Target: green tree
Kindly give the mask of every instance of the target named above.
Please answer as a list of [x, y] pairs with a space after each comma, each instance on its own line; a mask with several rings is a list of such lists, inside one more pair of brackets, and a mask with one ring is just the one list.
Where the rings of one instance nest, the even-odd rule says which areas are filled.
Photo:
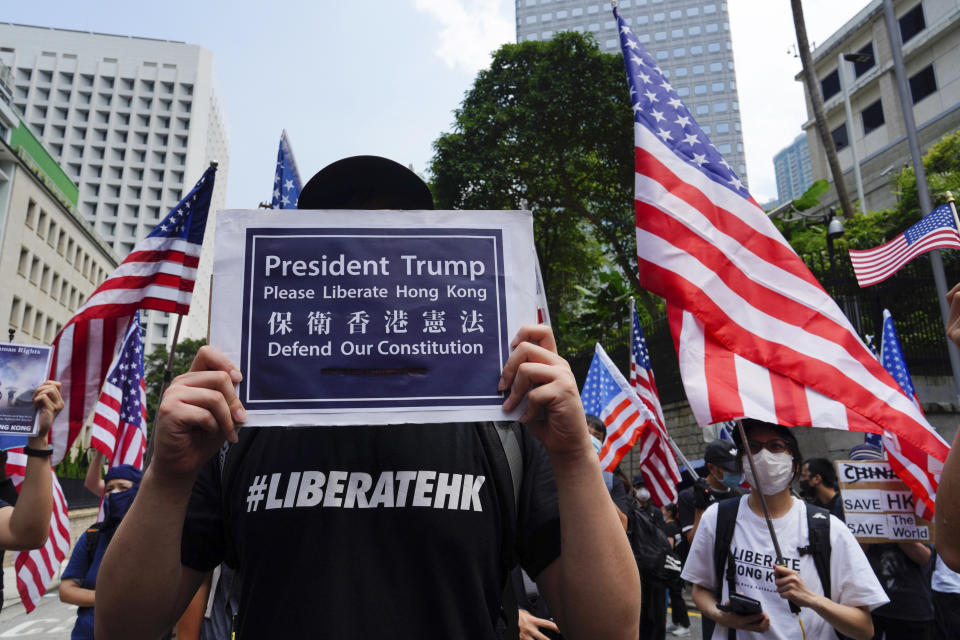
[[[160, 345], [150, 354], [146, 356], [144, 362], [147, 397], [147, 406], [148, 430], [152, 428], [153, 422], [160, 399], [160, 394], [163, 384], [165, 371], [169, 357], [169, 352], [165, 345]], [[175, 351], [172, 372], [172, 378], [187, 372], [199, 348], [207, 343], [205, 339], [183, 339], [178, 342]]]
[[[847, 250], [872, 248], [892, 239], [921, 218], [914, 171], [912, 167], [904, 169], [892, 179], [892, 188], [899, 198], [892, 208], [880, 211], [870, 211], [844, 220], [845, 234], [835, 241], [835, 249], [841, 260], [846, 260]], [[956, 195], [960, 195], [960, 130], [944, 136], [928, 150], [923, 159], [930, 192], [935, 206], [946, 201], [946, 192], [951, 191]], [[789, 222], [775, 221], [791, 245], [801, 256], [822, 255], [826, 252], [826, 223], [821, 219], [813, 218]]]
[[633, 198], [633, 116], [621, 58], [600, 52], [592, 36], [561, 32], [548, 41], [504, 45], [495, 53], [490, 68], [480, 72], [456, 113], [453, 130], [436, 140], [431, 168], [433, 192], [440, 207], [451, 209], [528, 209], [533, 212], [537, 251], [562, 353], [576, 352], [612, 335], [616, 327], [586, 325], [583, 312], [594, 300], [585, 293], [605, 286], [599, 274], [612, 274], [625, 281], [648, 309], [660, 303], [639, 288], [636, 259]]

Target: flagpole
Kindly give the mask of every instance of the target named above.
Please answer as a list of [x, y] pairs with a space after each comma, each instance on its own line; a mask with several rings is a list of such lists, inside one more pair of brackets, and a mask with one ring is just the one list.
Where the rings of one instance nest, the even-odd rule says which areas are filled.
[[[682, 451], [666, 430], [665, 425], [661, 425], [659, 421], [659, 416], [655, 415], [653, 421], [657, 429], [661, 435], [669, 444], [672, 448], [676, 456], [684, 466], [693, 481], [697, 482], [699, 479], [691, 464]], [[631, 295], [630, 300], [630, 313], [631, 333], [634, 320], [636, 314], [635, 309], [635, 300]], [[643, 404], [635, 389], [630, 389], [641, 403]], [[616, 6], [615, 0], [612, 5]]]
[[752, 452], [748, 443], [741, 419], [736, 419], [736, 422], [740, 436], [742, 447], [746, 452], [751, 469], [752, 477], [750, 480], [752, 488], [757, 493], [768, 529], [772, 539], [776, 555], [776, 565], [783, 565], [784, 560], [765, 497], [761, 489], [758, 476], [755, 472], [755, 466]]
[[159, 415], [159, 405], [172, 379], [172, 375], [175, 353], [178, 342], [179, 334], [183, 318], [183, 315], [178, 315], [174, 331], [173, 338], [163, 376], [162, 384], [158, 397], [153, 424], [149, 435], [143, 462], [144, 469], [145, 471], [152, 457], [153, 447]]
[[946, 191], [946, 195], [947, 201], [950, 207], [958, 233], [960, 233], [960, 218], [956, 209], [954, 197], [951, 191]]

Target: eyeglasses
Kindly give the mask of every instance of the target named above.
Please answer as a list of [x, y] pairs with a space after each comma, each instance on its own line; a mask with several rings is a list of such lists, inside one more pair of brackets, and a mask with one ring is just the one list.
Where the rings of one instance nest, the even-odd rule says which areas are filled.
[[787, 443], [784, 440], [775, 438], [762, 442], [752, 440], [748, 441], [748, 445], [752, 454], [758, 454], [761, 450], [766, 449], [772, 453], [777, 454], [782, 453], [789, 450]]

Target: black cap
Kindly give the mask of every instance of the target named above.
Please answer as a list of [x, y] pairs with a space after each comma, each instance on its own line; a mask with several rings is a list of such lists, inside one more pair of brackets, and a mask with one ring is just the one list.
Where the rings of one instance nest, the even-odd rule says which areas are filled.
[[736, 456], [737, 450], [734, 444], [730, 442], [721, 440], [717, 440], [708, 444], [705, 451], [704, 458], [705, 462], [713, 464], [731, 472], [737, 472]]
[[381, 209], [428, 210], [433, 209], [433, 199], [429, 188], [417, 174], [397, 162], [382, 157], [365, 155], [345, 158], [328, 165], [313, 176], [302, 189], [297, 205], [299, 209]]
[[633, 477], [632, 484], [635, 487], [645, 486], [645, 479], [641, 473], [638, 473]]

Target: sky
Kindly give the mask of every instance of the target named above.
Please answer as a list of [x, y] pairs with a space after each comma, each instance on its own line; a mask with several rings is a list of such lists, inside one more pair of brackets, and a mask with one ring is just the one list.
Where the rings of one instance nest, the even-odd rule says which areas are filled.
[[[286, 128], [303, 181], [327, 164], [348, 155], [382, 154], [426, 174], [434, 140], [452, 129], [454, 114], [478, 71], [489, 64], [491, 51], [516, 38], [513, 0], [370, 0], [360, 3], [326, 0], [291, 0], [280, 4], [251, 0], [168, 0], [148, 3], [112, 0], [4, 2], [0, 21], [183, 41], [211, 50], [225, 110], [231, 150], [226, 207], [253, 208], [270, 198], [280, 133]], [[728, 0], [748, 174], [753, 196], [761, 203], [777, 197], [772, 157], [799, 134], [806, 115], [801, 84], [794, 80], [801, 64], [789, 49], [796, 43], [788, 1]], [[810, 42], [821, 42], [867, 4], [865, 0], [803, 0]]]

